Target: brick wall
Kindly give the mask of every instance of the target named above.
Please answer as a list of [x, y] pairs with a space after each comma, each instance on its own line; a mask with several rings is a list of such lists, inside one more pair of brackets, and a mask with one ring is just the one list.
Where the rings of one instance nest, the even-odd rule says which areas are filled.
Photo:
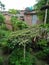
[[[34, 25], [33, 21], [34, 22], [33, 20], [32, 22], [32, 19], [34, 15], [33, 13], [33, 15], [27, 14], [29, 15], [24, 15], [24, 20], [25, 20], [27, 24], [31, 26], [32, 25]], [[36, 24], [40, 24], [40, 22], [37, 16], [37, 19]]]
[[28, 25], [32, 25], [32, 16], [28, 15], [24, 15], [24, 19]]
[[[31, 26], [33, 24], [32, 21], [32, 17], [35, 13], [36, 16], [36, 12], [34, 11], [31, 12], [27, 14], [24, 14], [25, 11], [23, 10], [21, 11], [20, 12], [20, 13], [18, 17], [18, 19], [20, 19], [20, 15], [24, 17], [24, 22], [25, 20], [27, 24]], [[12, 30], [12, 26], [10, 22], [11, 16], [8, 12], [6, 13], [7, 12], [4, 13], [3, 11], [3, 13], [5, 17], [5, 22], [8, 29]], [[36, 24], [40, 24], [39, 20], [37, 20]]]
[[5, 15], [4, 13], [5, 19], [6, 27], [11, 30], [12, 30], [12, 26], [10, 21], [11, 17], [10, 15]]

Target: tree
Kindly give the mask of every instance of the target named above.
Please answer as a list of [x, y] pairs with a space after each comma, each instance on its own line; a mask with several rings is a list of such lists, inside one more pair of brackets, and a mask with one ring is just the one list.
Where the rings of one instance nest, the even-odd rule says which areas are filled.
[[15, 14], [15, 16], [18, 12], [18, 10], [13, 9], [9, 9], [9, 13], [11, 14]]
[[[40, 12], [41, 6], [42, 8], [45, 4], [46, 6], [47, 0], [37, 0], [37, 4], [33, 7], [39, 11], [38, 14], [40, 20], [43, 21], [44, 21], [45, 17], [44, 19], [45, 15], [45, 10], [41, 11]], [[49, 14], [47, 17], [47, 21], [46, 21], [48, 24], [49, 18], [48, 20]], [[49, 9], [47, 13], [48, 15], [49, 11]], [[48, 2], [49, 4], [49, 1]]]
[[5, 6], [0, 0], [0, 8], [1, 10], [5, 10]]

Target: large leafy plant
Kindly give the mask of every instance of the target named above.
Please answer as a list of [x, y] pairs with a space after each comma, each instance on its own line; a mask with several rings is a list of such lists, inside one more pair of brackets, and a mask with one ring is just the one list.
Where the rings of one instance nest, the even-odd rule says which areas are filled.
[[11, 18], [11, 22], [12, 24], [13, 30], [18, 30], [26, 28], [28, 28], [28, 27], [25, 21], [18, 20], [16, 16], [12, 16]]
[[4, 24], [5, 18], [3, 15], [3, 14], [0, 13], [0, 26], [3, 22]]

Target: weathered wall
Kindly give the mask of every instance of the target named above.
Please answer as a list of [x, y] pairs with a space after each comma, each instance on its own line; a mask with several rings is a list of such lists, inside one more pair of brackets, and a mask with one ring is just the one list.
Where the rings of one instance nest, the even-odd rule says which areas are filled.
[[[31, 13], [26, 15], [26, 13], [24, 16], [24, 11], [20, 11], [20, 15], [19, 14], [18, 18], [20, 21], [20, 16], [22, 16], [24, 17], [24, 22], [25, 20], [27, 24], [31, 26], [31, 24], [32, 26], [34, 21], [32, 21], [33, 15], [36, 15], [36, 13], [32, 12]], [[4, 15], [6, 20], [5, 21], [6, 25], [8, 29], [12, 30], [12, 26], [10, 22], [11, 16], [12, 15], [8, 14], [5, 13]], [[37, 20], [36, 24], [40, 24], [40, 22], [41, 21]]]
[[9, 15], [3, 15], [5, 16], [5, 20], [6, 26], [8, 29], [12, 30], [12, 26], [10, 22], [11, 16]]
[[32, 25], [32, 16], [28, 15], [24, 15], [24, 19], [28, 25]]
[[[29, 15], [24, 15], [24, 20], [25, 20], [27, 24], [31, 26], [32, 25], [34, 25], [34, 22], [32, 18], [33, 18], [34, 14], [33, 15], [27, 14]], [[37, 16], [37, 20], [35, 24], [40, 24], [40, 22]]]

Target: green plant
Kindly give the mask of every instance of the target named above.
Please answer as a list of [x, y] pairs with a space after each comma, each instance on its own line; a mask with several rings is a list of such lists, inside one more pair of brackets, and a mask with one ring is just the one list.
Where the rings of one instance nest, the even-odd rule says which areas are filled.
[[47, 40], [43, 39], [41, 39], [36, 43], [42, 47], [43, 45], [43, 49], [45, 47], [47, 47]]
[[0, 65], [3, 65], [3, 57], [0, 57]]
[[0, 29], [0, 46], [4, 47], [7, 46], [7, 41], [8, 37], [11, 32], [12, 31], [7, 31]]
[[36, 53], [35, 55], [37, 58], [45, 60], [49, 54], [49, 48], [45, 48], [44, 50]]
[[11, 21], [13, 29], [14, 30], [20, 30], [26, 28], [28, 28], [27, 24], [26, 23], [26, 22], [18, 20], [17, 17], [13, 16], [11, 17]]
[[9, 65], [14, 65], [12, 64], [17, 65], [17, 64], [20, 65], [33, 65], [31, 64], [35, 65], [36, 63], [36, 58], [34, 56], [33, 58], [29, 51], [27, 52], [26, 50], [26, 56], [24, 61], [23, 52], [23, 48], [21, 47], [16, 49], [15, 49], [11, 55], [9, 59]]
[[4, 30], [8, 30], [6, 26], [7, 25], [3, 23], [0, 27], [0, 29]]
[[9, 11], [7, 11], [11, 14], [16, 15], [18, 12], [19, 14], [18, 10], [13, 9], [9, 9]]
[[[38, 10], [38, 14], [37, 14], [39, 18], [42, 22], [43, 23], [44, 23], [45, 11], [46, 10], [40, 10], [43, 6], [47, 4], [47, 1], [48, 1], [48, 5], [49, 4], [49, 0], [43, 0], [37, 0], [37, 2], [34, 7], [35, 7], [36, 10]], [[49, 23], [49, 9], [47, 12], [47, 19], [46, 23]]]
[[[39, 30], [40, 28], [44, 28], [45, 29], [47, 26], [46, 27], [44, 26], [44, 27], [40, 27], [40, 26], [34, 26], [34, 27], [31, 27], [23, 30], [19, 30], [19, 31], [14, 31], [15, 32], [7, 31], [7, 30], [5, 31], [5, 30], [0, 30], [0, 33], [1, 35], [0, 35], [0, 42], [2, 47], [2, 46], [4, 51], [8, 51], [8, 50], [11, 51], [12, 50], [11, 54], [8, 56], [8, 63], [9, 63], [9, 65], [36, 65], [36, 58], [35, 57], [37, 57], [38, 59], [42, 59], [43, 60], [43, 59], [46, 59], [46, 57], [48, 57], [48, 54], [49, 54], [49, 48], [48, 48], [49, 47], [47, 42], [47, 40], [45, 40], [45, 38], [42, 37], [42, 35], [38, 36], [39, 35], [39, 31], [37, 31], [37, 28]], [[37, 50], [37, 48], [40, 50], [36, 52], [34, 52], [36, 50], [32, 51], [34, 49], [31, 46], [33, 46], [33, 43], [35, 48]], [[41, 46], [42, 50], [39, 49]], [[40, 37], [38, 39], [36, 39], [37, 37]], [[24, 45], [25, 45], [25, 49], [24, 49]], [[24, 54], [24, 50], [25, 50], [25, 54]], [[25, 55], [25, 59], [24, 59], [24, 55]], [[34, 38], [35, 38], [35, 41]], [[33, 54], [32, 53], [33, 52]], [[47, 31], [47, 30], [46, 30]], [[32, 45], [31, 44], [32, 44]], [[39, 48], [38, 48], [39, 47]], [[33, 57], [34, 56], [34, 57]]]
[[3, 22], [4, 24], [5, 18], [3, 15], [3, 14], [0, 13], [0, 24], [1, 26]]

